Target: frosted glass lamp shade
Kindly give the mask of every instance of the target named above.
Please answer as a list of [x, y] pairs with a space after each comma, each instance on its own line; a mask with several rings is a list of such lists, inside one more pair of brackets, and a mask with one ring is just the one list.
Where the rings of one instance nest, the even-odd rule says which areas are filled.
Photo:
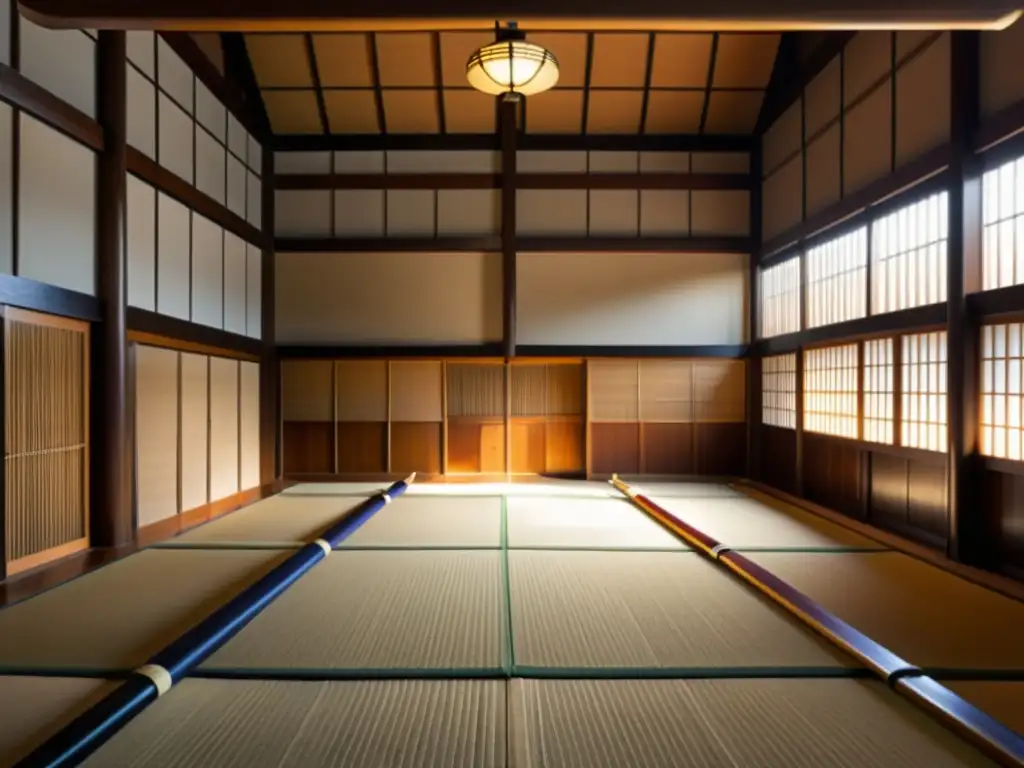
[[481, 48], [472, 55], [467, 64], [467, 78], [470, 84], [478, 90], [491, 95], [514, 93], [528, 96], [548, 90], [557, 83], [559, 72], [557, 61], [551, 52], [541, 46], [522, 40], [498, 41]]

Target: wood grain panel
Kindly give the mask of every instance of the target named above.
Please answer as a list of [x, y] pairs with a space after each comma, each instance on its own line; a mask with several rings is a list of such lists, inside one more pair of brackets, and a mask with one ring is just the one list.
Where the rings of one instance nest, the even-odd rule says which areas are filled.
[[342, 473], [383, 473], [387, 470], [386, 457], [387, 424], [383, 422], [363, 422], [347, 421], [336, 424], [337, 440], [337, 472]]
[[694, 365], [691, 361], [681, 360], [641, 360], [639, 364], [639, 391], [640, 395], [639, 418], [643, 421], [676, 422], [689, 422], [693, 420], [693, 403]]
[[546, 411], [547, 415], [578, 415], [583, 413], [584, 389], [584, 367], [582, 363], [571, 363], [567, 364], [552, 364], [547, 366], [546, 398], [547, 402]]
[[505, 407], [505, 369], [500, 365], [450, 363], [447, 367], [447, 407], [449, 416], [504, 417]]
[[845, 440], [806, 432], [804, 436], [804, 471], [803, 476], [805, 497], [809, 500], [852, 517], [862, 517], [861, 472], [861, 451], [855, 444]]
[[575, 420], [549, 420], [546, 425], [546, 451], [545, 464], [547, 473], [573, 473], [584, 472], [586, 468], [585, 449], [585, 428], [582, 418]]
[[332, 361], [317, 361], [285, 361], [281, 362], [282, 388], [281, 395], [282, 405], [282, 418], [286, 421], [332, 421]]
[[512, 365], [511, 370], [511, 390], [512, 416], [544, 416], [547, 412], [547, 365]]
[[447, 428], [447, 471], [454, 474], [475, 473], [480, 472], [480, 423], [449, 421]]
[[294, 421], [285, 421], [283, 425], [283, 469], [285, 475], [298, 474], [323, 474], [333, 472], [332, 424], [328, 422]]
[[513, 420], [511, 426], [511, 463], [512, 471], [518, 473], [531, 473], [540, 474], [547, 471], [546, 450], [546, 424], [542, 422], [531, 421], [527, 422]]
[[640, 469], [640, 460], [639, 425], [635, 423], [605, 423], [597, 422], [591, 424], [591, 471], [595, 474], [606, 474], [617, 473], [621, 474], [638, 473]]
[[948, 533], [948, 487], [946, 465], [944, 461], [932, 462], [925, 460], [911, 459], [909, 463], [908, 482], [909, 490], [908, 523], [913, 527], [944, 540]]
[[760, 445], [758, 475], [762, 481], [788, 493], [796, 493], [796, 434], [795, 430], [763, 425], [759, 428], [760, 436]]
[[713, 423], [709, 424], [696, 424], [696, 473], [701, 475], [720, 476], [740, 476], [745, 473], [746, 453], [746, 425], [741, 423]]
[[1005, 566], [1015, 570], [1018, 574], [1024, 574], [1024, 475], [1014, 475], [985, 469], [983, 476], [983, 499], [982, 512], [989, 521], [1001, 562]]
[[338, 422], [352, 422], [387, 421], [387, 401], [388, 397], [387, 384], [387, 361], [337, 361], [335, 371], [336, 418]]
[[635, 421], [638, 417], [639, 376], [637, 360], [623, 361], [602, 360], [589, 362], [591, 419], [595, 421]]
[[693, 362], [694, 382], [695, 415], [698, 422], [741, 422], [745, 420], [745, 391], [746, 387], [745, 364], [743, 360], [703, 360]]
[[440, 361], [401, 361], [390, 363], [390, 386], [391, 418], [395, 421], [418, 422], [438, 422], [442, 420], [442, 370]]
[[687, 423], [645, 423], [643, 430], [643, 453], [644, 465], [641, 471], [645, 474], [662, 474], [675, 475], [696, 473], [695, 438], [695, 425]]
[[504, 472], [506, 467], [505, 451], [506, 447], [505, 424], [493, 423], [480, 424], [480, 471], [484, 473], [493, 473]]
[[391, 472], [405, 473], [416, 472], [434, 474], [441, 472], [441, 424], [425, 422], [391, 422]]

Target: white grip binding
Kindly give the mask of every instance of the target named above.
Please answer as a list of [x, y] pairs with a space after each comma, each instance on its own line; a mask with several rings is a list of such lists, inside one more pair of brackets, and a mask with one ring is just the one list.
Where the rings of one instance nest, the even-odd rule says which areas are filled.
[[172, 688], [173, 682], [170, 674], [164, 667], [153, 664], [147, 664], [135, 670], [135, 674], [143, 676], [147, 678], [153, 683], [157, 690], [158, 699]]

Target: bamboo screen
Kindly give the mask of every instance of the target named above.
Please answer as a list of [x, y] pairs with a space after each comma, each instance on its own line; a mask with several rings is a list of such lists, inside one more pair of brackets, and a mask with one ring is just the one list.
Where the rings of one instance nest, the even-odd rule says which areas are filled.
[[447, 414], [453, 417], [482, 417], [499, 418], [505, 415], [505, 369], [503, 365], [458, 363], [450, 363], [447, 367]]
[[87, 368], [88, 325], [9, 309], [5, 321], [5, 440], [6, 560], [11, 574], [87, 546], [88, 373]]
[[524, 364], [511, 366], [511, 413], [513, 417], [570, 416], [581, 416], [584, 392], [582, 363], [559, 363], [555, 364]]

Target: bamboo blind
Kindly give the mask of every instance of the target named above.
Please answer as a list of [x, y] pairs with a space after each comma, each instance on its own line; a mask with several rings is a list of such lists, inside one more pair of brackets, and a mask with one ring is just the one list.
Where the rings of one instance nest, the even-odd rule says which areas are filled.
[[590, 362], [592, 420], [611, 422], [629, 422], [638, 420], [638, 387], [639, 381], [638, 360], [596, 360]]
[[745, 364], [744, 360], [703, 360], [694, 362], [694, 393], [696, 417], [697, 422], [743, 422], [746, 417], [745, 391], [746, 393]]
[[558, 416], [576, 416], [582, 414], [583, 388], [583, 366], [577, 363], [561, 364], [519, 364], [511, 366], [512, 402], [512, 416], [517, 417]]
[[12, 571], [17, 569], [16, 562], [44, 555], [77, 542], [87, 543], [87, 459], [88, 455], [87, 354], [88, 326], [60, 319], [9, 310], [5, 323], [5, 385], [6, 559]]
[[448, 415], [458, 417], [481, 417], [502, 418], [505, 412], [505, 367], [501, 365], [450, 363], [447, 367], [447, 397]]

